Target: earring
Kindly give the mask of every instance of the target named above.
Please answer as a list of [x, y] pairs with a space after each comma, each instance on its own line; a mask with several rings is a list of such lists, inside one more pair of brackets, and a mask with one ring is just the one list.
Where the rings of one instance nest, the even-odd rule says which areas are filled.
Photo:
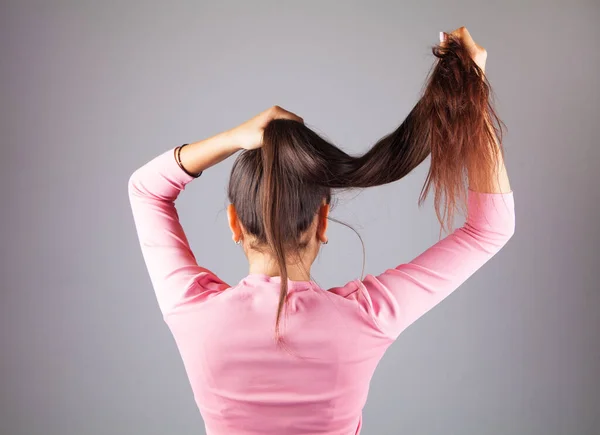
[[324, 244], [327, 244], [328, 243], [328, 239], [325, 241], [320, 243]]
[[241, 244], [241, 239], [242, 238], [238, 239], [238, 241], [234, 242], [238, 245]]

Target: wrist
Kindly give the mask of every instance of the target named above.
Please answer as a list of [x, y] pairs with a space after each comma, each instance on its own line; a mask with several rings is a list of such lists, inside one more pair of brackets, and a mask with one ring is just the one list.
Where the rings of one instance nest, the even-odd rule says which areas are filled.
[[184, 147], [179, 152], [179, 162], [185, 171], [191, 174], [197, 174], [229, 157], [241, 148], [240, 147], [234, 137], [227, 132], [223, 132], [206, 139], [191, 143]]
[[240, 144], [239, 139], [233, 130], [228, 130], [219, 134], [220, 142], [224, 149], [233, 154], [243, 148]]

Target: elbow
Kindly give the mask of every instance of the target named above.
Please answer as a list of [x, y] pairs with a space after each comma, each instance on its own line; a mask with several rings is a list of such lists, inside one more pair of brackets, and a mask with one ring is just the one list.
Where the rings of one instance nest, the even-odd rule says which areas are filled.
[[502, 249], [514, 235], [516, 228], [514, 214], [512, 216], [492, 226], [475, 226], [468, 223], [464, 225], [461, 229], [479, 248], [488, 253], [493, 255]]
[[514, 214], [513, 214], [504, 221], [503, 225], [499, 226], [494, 232], [495, 237], [493, 238], [496, 242], [498, 251], [507, 244], [510, 239], [514, 236], [516, 228], [516, 222]]
[[497, 233], [495, 248], [495, 252], [500, 251], [509, 241], [513, 236], [515, 232], [515, 224], [513, 219], [512, 223], [504, 227], [500, 230]]
[[516, 227], [516, 221], [514, 213], [510, 222], [511, 223], [507, 226], [506, 237], [507, 237], [506, 241], [507, 241], [512, 238], [515, 233]]
[[515, 233], [516, 227], [516, 217], [513, 209], [513, 212], [509, 214], [503, 222], [503, 225], [500, 226], [496, 232], [502, 237], [504, 242], [503, 245], [507, 243], [511, 239]]
[[128, 180], [128, 185], [130, 185], [136, 181], [138, 173], [138, 172], [137, 168], [130, 176]]
[[136, 194], [139, 194], [138, 184], [137, 177], [137, 171], [136, 171], [129, 177], [128, 182], [128, 193], [129, 197], [130, 197]]
[[516, 228], [516, 223], [514, 199], [511, 191], [506, 193], [472, 194], [469, 198], [469, 211], [467, 220], [462, 228], [466, 236], [481, 249], [490, 254], [494, 254], [507, 244], [510, 239], [514, 236]]

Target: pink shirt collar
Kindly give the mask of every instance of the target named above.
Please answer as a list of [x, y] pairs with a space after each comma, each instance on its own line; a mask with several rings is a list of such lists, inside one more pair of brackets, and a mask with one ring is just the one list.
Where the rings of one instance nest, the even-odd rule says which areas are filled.
[[[261, 273], [250, 273], [243, 279], [244, 281], [259, 284], [263, 284], [275, 285], [279, 287], [281, 280], [281, 276], [271, 276]], [[318, 288], [318, 285], [316, 283], [309, 281], [293, 281], [288, 278], [288, 290], [307, 290], [313, 288]]]

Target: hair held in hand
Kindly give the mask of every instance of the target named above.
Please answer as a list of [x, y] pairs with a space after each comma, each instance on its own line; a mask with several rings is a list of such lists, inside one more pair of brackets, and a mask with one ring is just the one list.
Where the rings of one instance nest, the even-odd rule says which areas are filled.
[[229, 200], [235, 206], [239, 220], [253, 239], [252, 249], [267, 249], [279, 265], [281, 288], [275, 327], [276, 336], [279, 342], [279, 323], [287, 297], [287, 265], [308, 243], [303, 235], [313, 221], [323, 201], [331, 202], [333, 190], [374, 187], [401, 180], [431, 155], [430, 167], [417, 204], [421, 205], [433, 188], [436, 214], [443, 230], [451, 231], [455, 212], [459, 209], [466, 211], [469, 180], [477, 180], [478, 190], [491, 191], [500, 156], [504, 153], [502, 146], [503, 124], [493, 109], [491, 88], [483, 71], [472, 59], [460, 39], [449, 35], [444, 45], [437, 45], [432, 48], [436, 61], [428, 75], [421, 97], [407, 116], [396, 129], [379, 140], [361, 156], [352, 156], [320, 136], [303, 123], [285, 119], [274, 119], [265, 127], [262, 147], [242, 152], [233, 164], [228, 189]]

